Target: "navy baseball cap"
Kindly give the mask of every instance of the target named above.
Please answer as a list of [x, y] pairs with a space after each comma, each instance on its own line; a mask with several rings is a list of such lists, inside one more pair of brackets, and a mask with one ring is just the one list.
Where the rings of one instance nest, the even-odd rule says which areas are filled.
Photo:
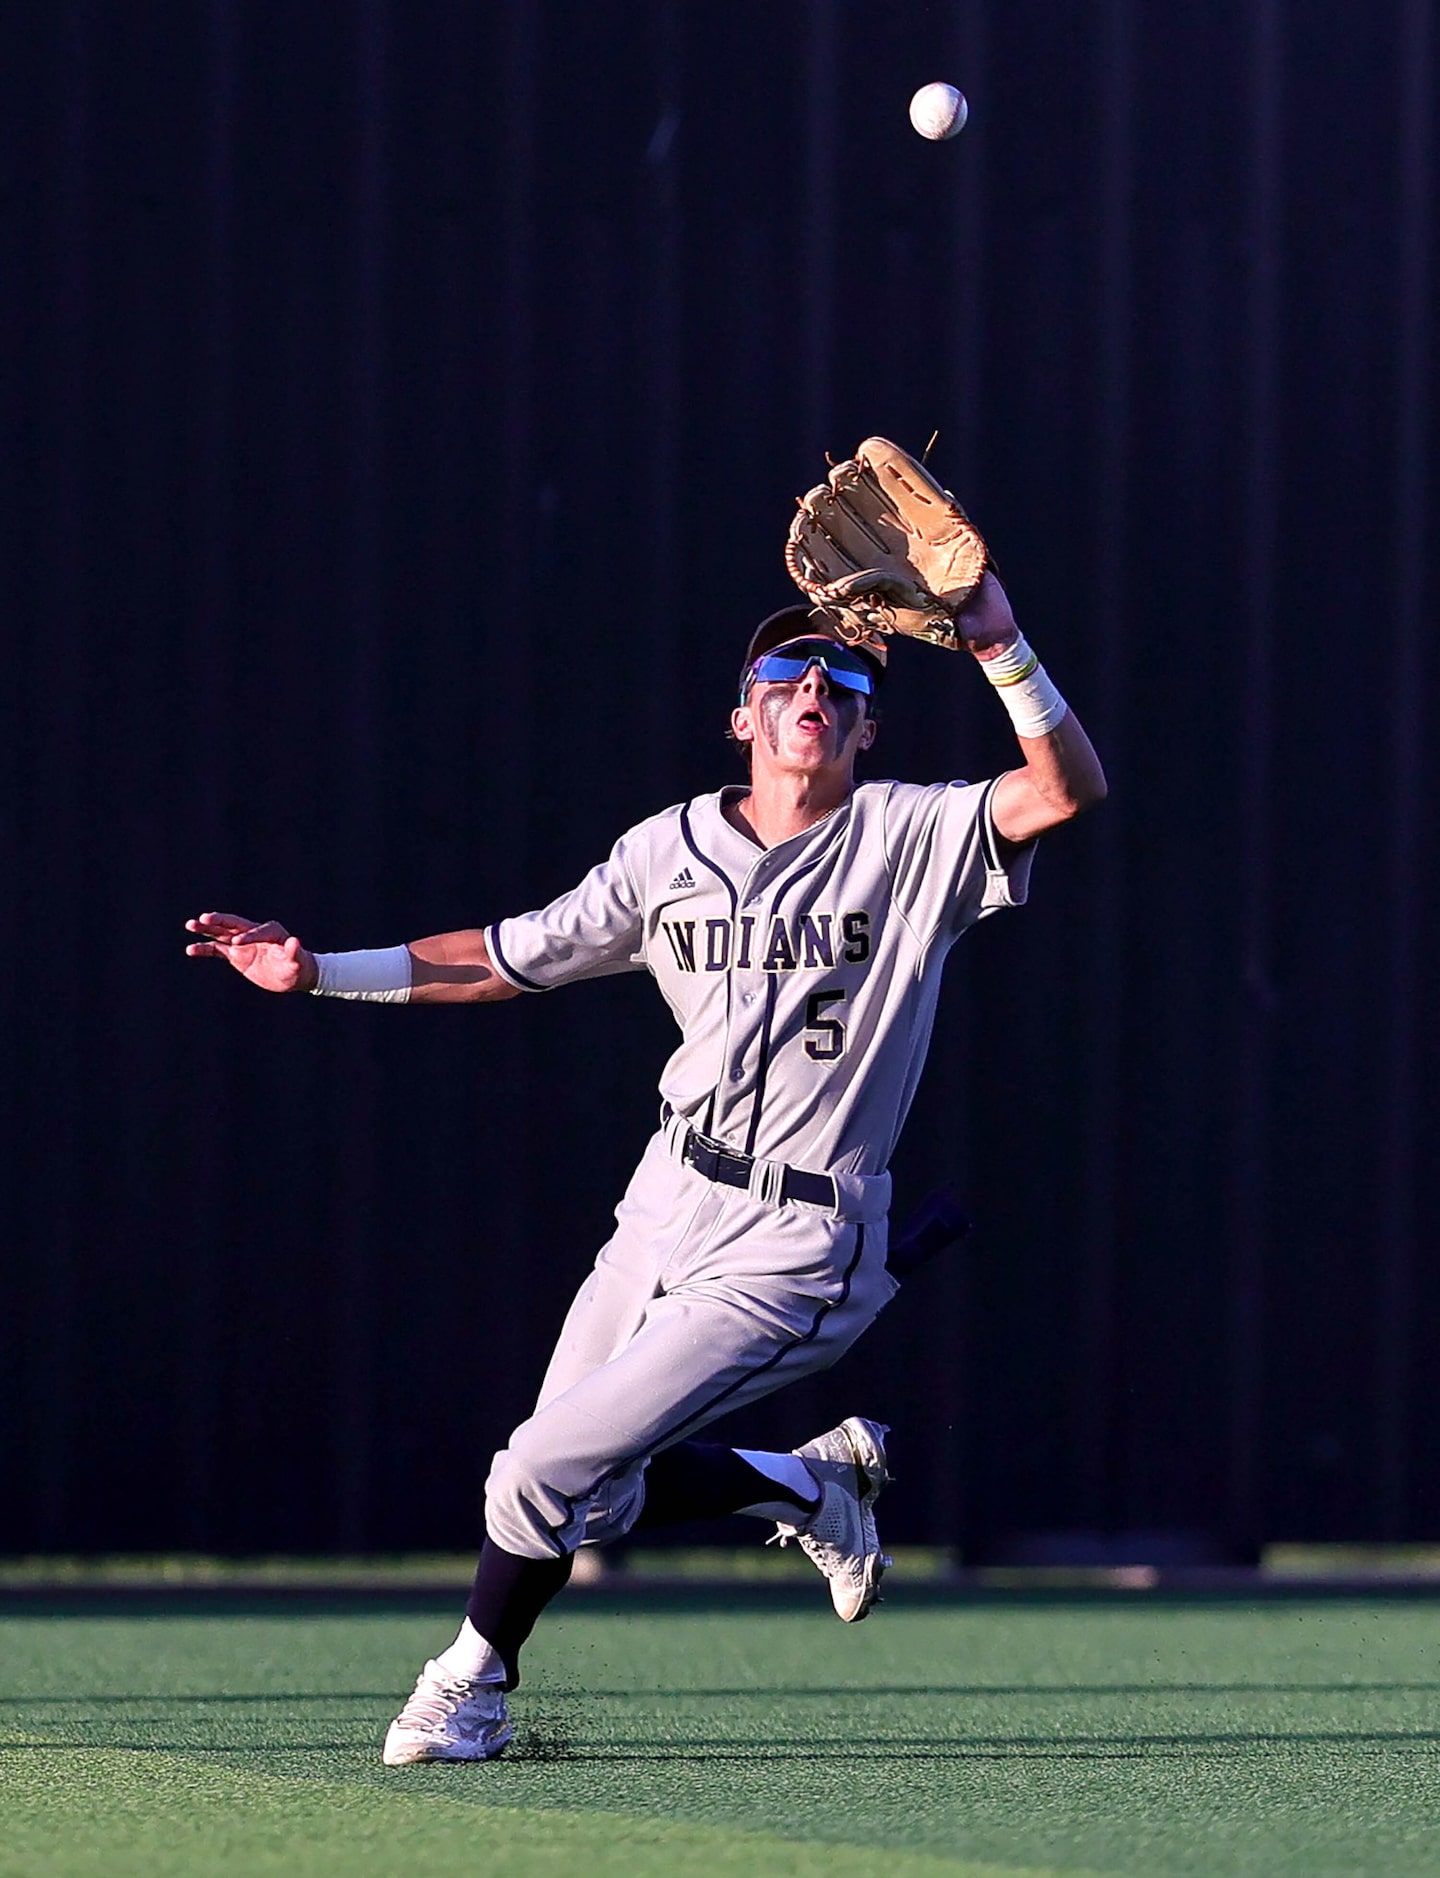
[[759, 624], [751, 636], [740, 675], [740, 685], [743, 690], [747, 674], [757, 658], [777, 647], [796, 639], [822, 637], [833, 641], [860, 657], [872, 671], [874, 684], [877, 690], [885, 672], [884, 657], [871, 647], [850, 645], [840, 633], [834, 617], [823, 607], [792, 605], [770, 615]]

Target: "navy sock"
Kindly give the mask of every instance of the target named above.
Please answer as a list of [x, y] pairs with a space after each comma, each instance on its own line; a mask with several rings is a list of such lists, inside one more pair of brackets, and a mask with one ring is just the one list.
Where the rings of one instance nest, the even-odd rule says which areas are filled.
[[[802, 1512], [808, 1505], [726, 1446], [685, 1441], [655, 1456], [646, 1470], [646, 1503], [634, 1530], [728, 1515], [746, 1506], [773, 1500], [790, 1501]], [[486, 1538], [465, 1612], [476, 1631], [496, 1650], [505, 1666], [507, 1691], [519, 1685], [518, 1657], [542, 1612], [568, 1581], [573, 1565], [573, 1553], [539, 1561], [510, 1554]]]
[[661, 1452], [651, 1460], [645, 1474], [646, 1498], [635, 1530], [727, 1515], [745, 1507], [779, 1500], [792, 1503], [803, 1512], [809, 1505], [727, 1447], [712, 1443], [682, 1442]]
[[506, 1668], [505, 1690], [518, 1686], [518, 1656], [543, 1610], [568, 1581], [573, 1565], [573, 1553], [538, 1561], [509, 1554], [487, 1537], [483, 1545], [466, 1613], [473, 1627], [499, 1654]]

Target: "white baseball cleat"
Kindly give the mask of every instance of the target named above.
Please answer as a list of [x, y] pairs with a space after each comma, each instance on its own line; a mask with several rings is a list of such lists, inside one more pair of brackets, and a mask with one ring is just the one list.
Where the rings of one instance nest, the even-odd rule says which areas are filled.
[[433, 1659], [427, 1663], [403, 1709], [389, 1727], [382, 1752], [383, 1764], [397, 1766], [430, 1761], [483, 1761], [498, 1757], [513, 1740], [504, 1693], [497, 1685], [448, 1676]]
[[793, 1537], [828, 1581], [835, 1611], [846, 1623], [863, 1620], [876, 1601], [880, 1579], [892, 1561], [881, 1552], [872, 1507], [889, 1478], [884, 1443], [887, 1425], [852, 1416], [835, 1429], [794, 1450], [814, 1476], [823, 1496], [817, 1511], [802, 1525], [779, 1524], [773, 1541], [785, 1546]]

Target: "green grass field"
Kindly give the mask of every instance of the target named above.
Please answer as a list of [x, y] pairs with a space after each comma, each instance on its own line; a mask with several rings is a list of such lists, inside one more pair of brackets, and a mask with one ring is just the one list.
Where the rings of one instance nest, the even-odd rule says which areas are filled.
[[1395, 1599], [1253, 1603], [1127, 1599], [933, 1602], [900, 1593], [863, 1627], [841, 1627], [817, 1599], [571, 1594], [537, 1636], [515, 1706], [520, 1739], [498, 1765], [384, 1770], [379, 1737], [425, 1655], [449, 1639], [446, 1615], [274, 1613], [251, 1615], [14, 1616], [0, 1619], [0, 1872], [7, 1878], [204, 1874], [406, 1874], [781, 1874], [912, 1878], [939, 1873], [1300, 1874], [1440, 1874], [1440, 1602]]

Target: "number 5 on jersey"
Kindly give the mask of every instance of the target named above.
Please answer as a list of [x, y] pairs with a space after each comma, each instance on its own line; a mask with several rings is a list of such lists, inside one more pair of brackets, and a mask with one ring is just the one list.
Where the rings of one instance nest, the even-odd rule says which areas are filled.
[[804, 1047], [808, 1056], [817, 1061], [833, 1061], [842, 1056], [845, 1046], [845, 1028], [838, 1019], [824, 1015], [827, 1007], [844, 1001], [848, 993], [843, 990], [811, 993], [806, 1002]]

